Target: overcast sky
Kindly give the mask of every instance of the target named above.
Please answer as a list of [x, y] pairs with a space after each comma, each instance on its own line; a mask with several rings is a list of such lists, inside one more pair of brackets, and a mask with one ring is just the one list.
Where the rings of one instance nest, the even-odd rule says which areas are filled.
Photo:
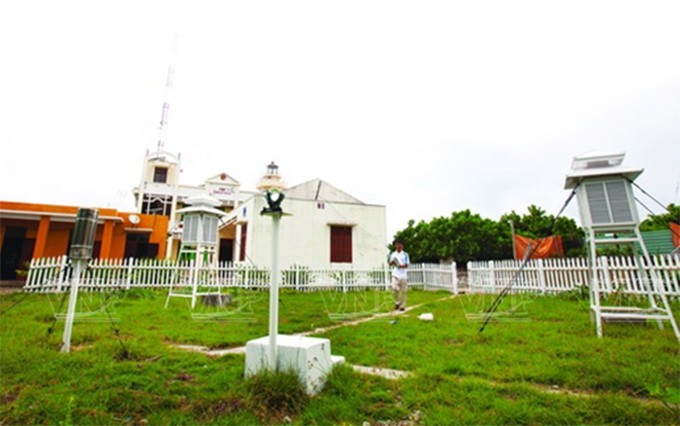
[[[164, 148], [182, 154], [183, 184], [195, 184], [224, 171], [241, 182], [243, 189], [252, 189], [272, 159], [290, 186], [319, 177], [367, 203], [386, 205], [388, 239], [410, 219], [427, 221], [465, 208], [493, 220], [513, 210], [521, 214], [533, 203], [556, 215], [569, 194], [562, 186], [573, 157], [594, 150], [627, 152], [625, 163], [646, 169], [637, 183], [663, 203], [680, 203], [680, 1], [653, 1], [311, 1], [33, 1], [0, 2], [0, 200], [20, 201], [135, 210], [131, 190], [139, 181], [144, 153], [156, 147], [162, 103], [170, 101]], [[165, 91], [168, 66], [174, 66], [174, 88]], [[566, 214], [578, 220], [575, 201]], [[174, 33], [179, 40], [175, 55], [171, 48]], [[658, 213], [662, 210], [649, 200], [646, 204]]]

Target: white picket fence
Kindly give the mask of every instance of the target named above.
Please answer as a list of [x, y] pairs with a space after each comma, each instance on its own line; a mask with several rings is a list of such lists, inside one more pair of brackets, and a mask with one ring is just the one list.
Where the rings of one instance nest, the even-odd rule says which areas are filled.
[[[524, 292], [555, 293], [571, 290], [579, 286], [588, 285], [589, 279], [589, 268], [587, 258], [556, 258], [530, 260], [522, 272], [517, 274], [523, 261], [517, 260], [485, 261], [467, 262], [469, 288], [470, 292], [485, 293], [496, 293], [510, 284], [515, 277], [511, 291]], [[598, 257], [596, 266], [603, 292], [619, 292], [629, 294], [646, 294], [644, 280], [650, 281], [646, 276], [651, 269], [657, 272], [663, 284], [663, 290], [669, 296], [680, 296], [680, 257], [676, 255], [653, 256], [649, 265], [637, 258], [629, 257]], [[640, 267], [645, 270], [645, 274], [640, 274]]]
[[[196, 268], [192, 261], [130, 259], [93, 259], [81, 276], [81, 288], [88, 290], [146, 288], [164, 288], [189, 286], [195, 278], [201, 287], [233, 287], [257, 289], [267, 289], [270, 283], [269, 270], [240, 263], [219, 263], [215, 269]], [[582, 258], [531, 259], [521, 273], [517, 274], [522, 262], [518, 260], [506, 260], [467, 262], [468, 291], [475, 293], [498, 293], [514, 279], [512, 291], [525, 292], [554, 293], [566, 291], [588, 284], [589, 270], [587, 259]], [[390, 270], [386, 267], [367, 269], [311, 268], [303, 266], [295, 266], [283, 271], [279, 280], [281, 287], [304, 291], [324, 290], [345, 291], [375, 288], [390, 290]], [[596, 263], [604, 292], [615, 291], [632, 294], [645, 294], [636, 259], [629, 257], [600, 257]], [[32, 259], [24, 288], [27, 291], [48, 292], [60, 292], [69, 289], [72, 269], [66, 256]], [[408, 271], [408, 282], [411, 287], [459, 292], [459, 278], [454, 264], [412, 264]], [[652, 256], [652, 265], [642, 265], [644, 269], [654, 268], [663, 283], [663, 288], [668, 296], [680, 296], [680, 257], [676, 255]]]
[[[270, 270], [239, 263], [221, 262], [214, 268], [196, 268], [193, 261], [178, 261], [154, 259], [130, 259], [92, 259], [80, 278], [80, 289], [87, 290], [188, 287], [195, 281], [201, 287], [213, 288], [220, 287], [234, 287], [254, 289], [267, 289], [270, 284]], [[281, 272], [280, 287], [303, 291], [323, 290], [344, 291], [376, 288], [390, 290], [390, 271], [387, 266], [371, 269], [313, 269], [302, 266], [295, 266]], [[38, 292], [60, 292], [69, 289], [72, 269], [66, 256], [32, 259], [24, 290]], [[427, 289], [443, 289], [457, 294], [458, 288], [458, 280], [455, 263], [447, 265], [415, 264], [408, 269], [409, 285], [413, 287], [421, 286]]]
[[414, 264], [410, 265], [407, 273], [409, 286], [413, 286], [422, 285], [425, 289], [432, 290], [446, 290], [451, 292], [457, 294], [459, 290], [459, 281], [457, 271], [457, 264], [455, 262], [448, 264]]

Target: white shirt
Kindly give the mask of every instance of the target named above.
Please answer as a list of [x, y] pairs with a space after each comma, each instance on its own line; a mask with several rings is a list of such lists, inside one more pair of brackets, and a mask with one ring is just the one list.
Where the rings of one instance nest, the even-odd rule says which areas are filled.
[[[391, 253], [390, 258], [390, 263], [395, 260], [397, 261], [397, 265], [409, 265], [410, 261], [409, 256], [406, 252], [402, 250], [401, 252], [394, 251], [396, 252]], [[399, 268], [398, 266], [394, 266], [392, 270], [392, 276], [401, 279], [407, 279], [407, 268]]]

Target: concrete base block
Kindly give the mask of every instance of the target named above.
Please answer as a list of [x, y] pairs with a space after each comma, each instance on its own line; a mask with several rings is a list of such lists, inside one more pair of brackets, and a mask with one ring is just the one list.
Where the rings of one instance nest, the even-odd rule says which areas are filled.
[[[313, 395], [321, 391], [326, 381], [326, 377], [336, 363], [345, 361], [344, 357], [331, 355], [329, 339], [286, 335], [277, 335], [277, 371], [286, 371], [291, 370], [297, 372], [302, 383], [306, 388], [308, 394]], [[261, 370], [269, 368], [269, 335], [255, 340], [248, 341], [246, 345], [246, 359], [245, 376], [248, 377], [255, 374]]]

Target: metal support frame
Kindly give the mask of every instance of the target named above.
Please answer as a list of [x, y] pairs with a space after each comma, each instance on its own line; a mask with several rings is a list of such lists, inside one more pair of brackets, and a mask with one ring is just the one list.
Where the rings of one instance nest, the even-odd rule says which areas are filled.
[[[191, 289], [189, 293], [183, 291], [187, 286], [187, 280], [182, 280], [175, 286], [170, 288], [166, 299], [165, 308], [167, 308], [171, 297], [191, 298], [191, 310], [195, 308], [197, 298], [204, 296], [215, 295], [221, 297], [221, 287], [218, 285], [216, 290], [210, 291], [198, 291], [199, 285], [206, 280], [216, 282], [215, 275], [217, 273], [216, 262], [217, 251], [215, 247], [209, 245], [197, 243], [199, 244], [182, 244], [178, 257], [180, 260], [184, 254], [193, 254], [195, 255], [187, 276]], [[205, 275], [206, 279], [203, 279], [201, 271], [208, 271]], [[177, 275], [173, 282], [179, 277]], [[179, 270], [175, 273], [179, 275]]]
[[[669, 321], [677, 339], [680, 341], [680, 331], [670, 307], [663, 284], [657, 271], [653, 268], [650, 256], [638, 227], [627, 228], [616, 231], [632, 233], [635, 237], [623, 238], [597, 238], [597, 234], [604, 231], [596, 231], [592, 228], [587, 228], [587, 234], [589, 254], [590, 282], [590, 308], [596, 324], [596, 331], [599, 338], [603, 337], [603, 329], [602, 325], [603, 319], [642, 320], [656, 320], [660, 329], [663, 329], [663, 321]], [[649, 303], [649, 308], [631, 307], [603, 306], [601, 302], [601, 281], [599, 277], [601, 268], [597, 266], [597, 246], [605, 244], [632, 244], [634, 248], [635, 258], [638, 269], [638, 277], [647, 295]], [[639, 244], [642, 254], [638, 253], [635, 243]], [[648, 269], [644, 268], [643, 260], [648, 265]], [[657, 302], [657, 296], [661, 303], [661, 307]], [[611, 229], [606, 232], [613, 232]]]

